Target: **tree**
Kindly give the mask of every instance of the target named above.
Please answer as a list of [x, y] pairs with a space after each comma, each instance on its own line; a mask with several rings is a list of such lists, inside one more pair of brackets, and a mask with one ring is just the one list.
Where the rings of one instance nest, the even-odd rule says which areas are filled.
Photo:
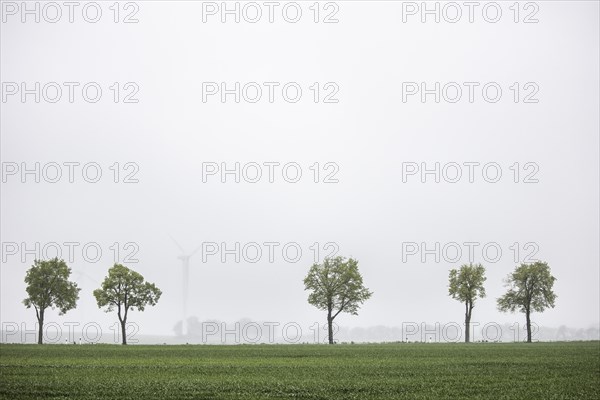
[[527, 342], [531, 342], [531, 326], [530, 315], [532, 311], [542, 312], [549, 307], [554, 308], [557, 296], [552, 289], [556, 278], [551, 275], [549, 265], [545, 262], [536, 262], [531, 264], [522, 264], [516, 268], [505, 280], [506, 285], [509, 289], [504, 295], [497, 299], [498, 310], [506, 312], [507, 311], [514, 312], [518, 310], [525, 313], [526, 317]]
[[38, 344], [43, 344], [43, 327], [45, 314], [45, 310], [49, 307], [52, 309], [59, 308], [59, 315], [63, 315], [68, 311], [76, 307], [76, 303], [79, 298], [79, 289], [75, 283], [68, 280], [71, 273], [71, 270], [64, 261], [55, 258], [50, 260], [36, 260], [26, 274], [25, 281], [27, 285], [26, 289], [28, 297], [22, 301], [27, 308], [34, 307], [39, 326], [38, 337]]
[[480, 264], [461, 265], [460, 270], [454, 269], [450, 270], [449, 277], [449, 295], [454, 299], [465, 303], [465, 341], [467, 344], [470, 340], [470, 323], [473, 309], [477, 298], [483, 298], [486, 296], [485, 289], [483, 285], [486, 279], [485, 274], [485, 268]]
[[129, 310], [136, 310], [143, 311], [147, 305], [154, 306], [158, 301], [162, 293], [153, 283], [145, 282], [142, 275], [120, 264], [116, 264], [108, 270], [108, 275], [103, 281], [101, 287], [93, 292], [99, 308], [106, 307], [106, 312], [111, 312], [116, 308], [119, 321], [121, 325], [122, 340], [122, 344], [126, 346], [126, 326]]
[[356, 316], [360, 305], [371, 297], [372, 293], [363, 284], [363, 279], [358, 270], [358, 262], [351, 258], [347, 260], [343, 257], [325, 258], [322, 264], [314, 264], [310, 269], [308, 275], [304, 278], [305, 290], [311, 291], [307, 301], [318, 309], [327, 311], [328, 334], [329, 344], [333, 344], [333, 321], [342, 311]]

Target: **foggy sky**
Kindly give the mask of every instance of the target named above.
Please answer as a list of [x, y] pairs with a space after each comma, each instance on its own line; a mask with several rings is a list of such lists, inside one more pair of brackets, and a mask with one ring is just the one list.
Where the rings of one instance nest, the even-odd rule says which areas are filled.
[[[71, 184], [64, 173], [59, 183], [35, 182], [31, 174], [23, 184], [20, 174], [7, 176], [1, 191], [2, 243], [80, 243], [70, 266], [81, 291], [78, 307], [62, 317], [51, 311], [46, 321], [94, 321], [108, 328], [117, 318], [98, 309], [92, 294], [114, 262], [111, 244], [120, 244], [119, 261], [141, 273], [164, 291], [157, 306], [129, 315], [145, 335], [170, 335], [182, 315], [182, 283], [181, 252], [170, 235], [189, 253], [203, 243], [279, 243], [272, 264], [265, 252], [257, 263], [210, 256], [198, 251], [190, 260], [188, 316], [221, 320], [294, 321], [304, 326], [325, 322], [325, 314], [309, 305], [302, 281], [313, 261], [312, 245], [332, 242], [339, 247], [338, 255], [357, 258], [366, 286], [375, 293], [356, 316], [340, 315], [336, 321], [344, 327], [399, 326], [404, 322], [462, 322], [465, 307], [447, 295], [448, 270], [469, 262], [467, 255], [455, 262], [410, 256], [403, 262], [403, 243], [479, 243], [473, 259], [487, 267], [486, 298], [476, 302], [473, 321], [524, 324], [524, 316], [497, 312], [495, 299], [504, 293], [503, 279], [527, 255], [526, 242], [538, 247], [535, 258], [548, 262], [556, 279], [557, 307], [532, 317], [539, 326], [588, 328], [599, 326], [599, 27], [597, 2], [539, 2], [538, 24], [514, 23], [507, 3], [502, 3], [503, 17], [498, 23], [486, 23], [476, 11], [474, 23], [421, 22], [418, 14], [402, 23], [402, 2], [340, 1], [335, 24], [314, 23], [307, 3], [302, 3], [303, 16], [299, 23], [287, 23], [276, 11], [274, 23], [220, 22], [218, 13], [203, 24], [201, 2], [138, 2], [137, 24], [114, 23], [106, 2], [99, 23], [86, 23], [76, 11], [74, 23], [21, 23], [18, 13], [1, 24], [1, 81], [18, 83], [79, 82], [75, 101], [45, 102], [11, 96], [1, 103], [1, 157], [4, 164], [97, 163], [103, 172], [99, 183], [86, 183], [79, 167]], [[35, 257], [3, 254], [0, 301], [1, 321], [34, 324], [35, 312], [24, 308], [25, 274]], [[279, 82], [275, 101], [246, 102], [220, 101], [219, 95], [202, 102], [203, 83]], [[402, 101], [403, 82], [480, 83], [473, 104], [464, 97], [458, 103], [422, 101], [418, 95]], [[261, 182], [222, 183], [219, 174], [203, 180], [202, 165], [210, 162], [220, 164], [279, 162], [274, 184], [267, 181], [265, 166]], [[473, 184], [464, 175], [458, 183], [421, 181], [419, 174], [402, 179], [402, 164], [408, 162], [433, 164], [479, 162]], [[117, 81], [123, 97], [125, 82], [136, 83], [138, 103], [114, 103], [110, 86]], [[513, 83], [538, 85], [537, 103], [513, 102]], [[309, 87], [319, 81], [322, 96], [330, 92], [322, 87], [330, 81], [338, 85], [337, 103], [315, 103]], [[113, 183], [113, 163], [119, 162], [121, 182], [127, 173], [124, 163], [136, 163], [138, 183]], [[104, 91], [97, 104], [83, 101], [80, 88], [87, 82], [97, 82]], [[280, 88], [290, 81], [303, 87], [302, 100], [291, 104], [282, 99]], [[481, 98], [481, 86], [496, 81], [503, 89], [501, 101], [489, 103]], [[280, 166], [293, 162], [300, 164], [303, 176], [297, 184], [284, 181]], [[481, 176], [481, 165], [497, 162], [503, 171], [499, 183], [488, 183]], [[480, 249], [485, 243], [498, 243], [504, 254], [498, 262], [485, 262]], [[285, 260], [280, 251], [285, 243], [298, 243], [304, 255], [296, 264]], [[86, 262], [80, 251], [85, 243], [98, 243], [104, 254], [98, 262]], [[122, 262], [129, 241], [139, 247], [138, 262]], [[328, 161], [338, 166], [337, 183], [323, 183]], [[527, 163], [536, 163], [538, 183], [523, 183]], [[521, 163], [520, 183], [513, 183], [512, 164]], [[313, 183], [312, 164], [320, 163], [320, 183]], [[510, 245], [520, 245], [520, 261], [515, 262]]]

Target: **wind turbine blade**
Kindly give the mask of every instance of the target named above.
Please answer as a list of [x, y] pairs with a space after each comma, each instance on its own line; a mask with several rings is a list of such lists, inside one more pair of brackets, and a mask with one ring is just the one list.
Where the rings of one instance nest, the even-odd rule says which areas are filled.
[[79, 276], [77, 277], [81, 277], [85, 278], [94, 283], [100, 285], [100, 284], [97, 280], [93, 278], [88, 274], [80, 270], [73, 269], [73, 273], [77, 275]]
[[185, 251], [179, 243], [170, 235], [169, 236], [171, 239], [175, 244], [181, 251], [184, 255], [185, 253]]
[[203, 245], [202, 244], [198, 246], [193, 252], [189, 254], [189, 257], [193, 256], [195, 254], [201, 249]]

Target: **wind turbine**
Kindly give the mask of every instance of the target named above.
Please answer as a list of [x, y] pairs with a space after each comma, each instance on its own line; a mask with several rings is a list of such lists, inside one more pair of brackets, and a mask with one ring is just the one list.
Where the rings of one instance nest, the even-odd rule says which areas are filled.
[[182, 305], [182, 334], [184, 337], [187, 333], [187, 307], [188, 299], [189, 277], [189, 262], [191, 257], [201, 249], [202, 245], [198, 246], [195, 250], [188, 254], [186, 252], [180, 244], [172, 237], [171, 238], [175, 244], [180, 250], [182, 254], [176, 257], [182, 261], [182, 296], [183, 300]]

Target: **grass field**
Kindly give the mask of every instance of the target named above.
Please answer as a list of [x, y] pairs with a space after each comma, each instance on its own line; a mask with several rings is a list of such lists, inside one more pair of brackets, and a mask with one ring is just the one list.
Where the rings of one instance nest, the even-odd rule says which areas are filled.
[[70, 345], [0, 345], [0, 397], [6, 399], [74, 398], [87, 399], [165, 399], [243, 399], [266, 398], [347, 399], [449, 398], [513, 399], [600, 399], [600, 342], [572, 342], [568, 343], [464, 344], [423, 344], [315, 345], [168, 346]]

